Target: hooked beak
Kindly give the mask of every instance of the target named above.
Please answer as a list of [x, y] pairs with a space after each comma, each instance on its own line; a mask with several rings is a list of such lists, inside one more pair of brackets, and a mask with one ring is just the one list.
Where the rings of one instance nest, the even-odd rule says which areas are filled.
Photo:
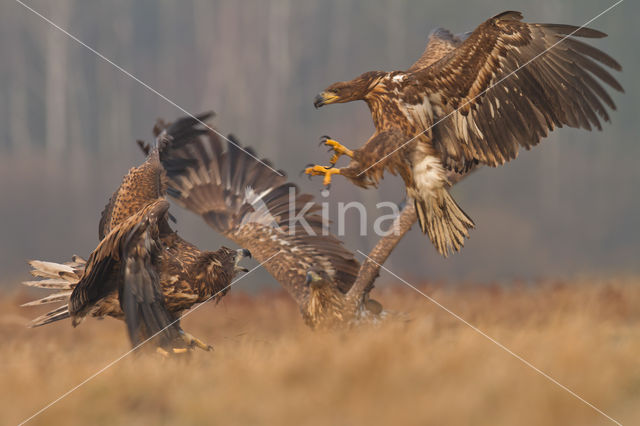
[[339, 97], [334, 94], [329, 92], [322, 92], [316, 96], [314, 100], [314, 106], [316, 109], [328, 104], [335, 102], [338, 98]]
[[309, 271], [308, 273], [307, 271], [306, 277], [305, 284], [309, 286], [310, 288], [315, 289], [319, 289], [323, 287], [326, 283], [320, 276], [313, 272]]
[[236, 272], [245, 272], [245, 273], [249, 271], [248, 268], [239, 265], [239, 262], [244, 258], [251, 258], [251, 252], [247, 249], [238, 249], [237, 252], [235, 263], [235, 268]]

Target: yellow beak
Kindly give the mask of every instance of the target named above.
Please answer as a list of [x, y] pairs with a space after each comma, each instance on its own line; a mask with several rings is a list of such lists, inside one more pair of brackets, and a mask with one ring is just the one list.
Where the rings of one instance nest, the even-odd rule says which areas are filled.
[[328, 92], [322, 92], [316, 96], [314, 100], [314, 104], [315, 108], [318, 108], [322, 106], [336, 102], [339, 98], [338, 96], [332, 93]]

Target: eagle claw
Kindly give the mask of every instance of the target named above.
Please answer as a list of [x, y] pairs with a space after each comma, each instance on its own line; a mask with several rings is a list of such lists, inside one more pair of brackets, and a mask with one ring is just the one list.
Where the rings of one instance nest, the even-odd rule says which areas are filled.
[[156, 348], [156, 352], [160, 355], [165, 358], [169, 358], [174, 355], [190, 354], [191, 348], [173, 347], [167, 349], [159, 347]]
[[185, 343], [190, 350], [196, 347], [206, 351], [213, 351], [213, 346], [206, 343], [195, 337], [189, 333], [182, 331], [182, 337]]
[[189, 334], [191, 333], [184, 332], [184, 330], [180, 330], [180, 335], [184, 344], [184, 346], [181, 345], [167, 348], [159, 347], [156, 348], [156, 352], [162, 356], [166, 358], [176, 355], [190, 354], [195, 348], [199, 348], [206, 351], [212, 351], [214, 347]]
[[336, 164], [341, 155], [346, 155], [353, 158], [353, 151], [347, 148], [338, 142], [339, 141], [334, 140], [327, 136], [323, 136], [320, 143], [325, 145], [329, 147], [329, 152], [333, 151], [334, 153], [330, 160], [330, 163], [332, 166]]
[[326, 141], [331, 139], [331, 137], [327, 135], [323, 135], [320, 139], [318, 146], [324, 145]]
[[330, 167], [327, 167], [318, 165], [314, 165], [314, 166], [306, 168], [304, 172], [310, 177], [313, 176], [324, 176], [323, 184], [326, 186], [330, 186], [332, 175], [336, 174], [340, 174], [340, 168], [334, 168], [332, 164]]

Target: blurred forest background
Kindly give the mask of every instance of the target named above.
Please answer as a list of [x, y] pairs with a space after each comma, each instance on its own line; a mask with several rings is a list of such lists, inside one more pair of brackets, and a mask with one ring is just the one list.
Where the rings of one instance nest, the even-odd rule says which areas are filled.
[[[212, 108], [218, 114], [213, 124], [224, 133], [232, 133], [283, 170], [305, 190], [319, 195], [322, 183], [297, 177], [306, 163], [325, 163], [329, 155], [317, 145], [320, 135], [328, 134], [352, 148], [363, 144], [374, 130], [365, 103], [330, 106], [317, 111], [311, 106], [315, 94], [334, 81], [349, 79], [365, 71], [405, 69], [422, 53], [428, 32], [439, 25], [457, 32], [470, 30], [491, 16], [508, 9], [523, 11], [526, 21], [584, 24], [614, 1], [576, 0], [535, 2], [520, 0], [451, 1], [377, 0], [134, 1], [26, 0], [29, 5], [193, 114]], [[96, 245], [99, 213], [127, 170], [142, 160], [134, 140], [151, 140], [151, 129], [157, 116], [171, 120], [185, 114], [14, 1], [4, 0], [0, 5], [0, 261], [4, 286], [14, 286], [28, 275], [25, 259], [38, 258], [61, 261], [75, 253], [86, 256]], [[639, 273], [640, 229], [638, 117], [640, 93], [637, 24], [640, 2], [626, 1], [590, 25], [608, 33], [610, 37], [593, 42], [623, 64], [623, 73], [615, 75], [627, 91], [613, 96], [619, 108], [602, 132], [561, 129], [532, 152], [523, 152], [518, 160], [498, 169], [481, 170], [453, 190], [457, 200], [478, 225], [461, 253], [445, 260], [438, 256], [427, 238], [415, 227], [392, 256], [386, 266], [407, 279], [486, 282], [536, 279], [540, 277], [582, 275], [623, 275]], [[402, 201], [404, 190], [398, 178], [388, 176], [379, 191], [359, 189], [337, 177], [329, 197], [334, 215], [338, 201], [361, 200], [368, 206], [371, 231], [378, 201]], [[214, 249], [225, 241], [194, 216], [174, 207], [180, 233], [203, 248]], [[346, 246], [367, 251], [377, 239], [358, 236], [358, 227], [347, 227]], [[276, 285], [266, 274], [256, 275], [243, 286]], [[355, 224], [355, 210], [349, 220]]]

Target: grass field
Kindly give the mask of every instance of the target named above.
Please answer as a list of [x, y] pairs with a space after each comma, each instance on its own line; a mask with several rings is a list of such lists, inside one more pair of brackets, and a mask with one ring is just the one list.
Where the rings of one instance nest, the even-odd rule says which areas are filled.
[[[334, 333], [314, 333], [307, 329], [287, 295], [279, 292], [251, 296], [234, 290], [218, 305], [204, 305], [183, 321], [184, 328], [216, 347], [212, 353], [196, 352], [187, 359], [166, 360], [153, 353], [137, 353], [126, 357], [32, 420], [29, 424], [272, 424], [545, 425], [600, 425], [615, 424], [409, 288], [400, 284], [373, 291], [376, 298], [397, 315], [381, 325]], [[534, 286], [423, 286], [425, 292], [623, 424], [640, 424], [640, 280], [623, 279], [606, 281], [545, 282]], [[88, 320], [74, 330], [68, 321], [38, 329], [25, 329], [25, 322], [42, 311], [16, 307], [28, 298], [26, 294], [11, 294], [0, 300], [0, 424], [19, 423], [129, 350], [123, 323], [113, 320]]]

